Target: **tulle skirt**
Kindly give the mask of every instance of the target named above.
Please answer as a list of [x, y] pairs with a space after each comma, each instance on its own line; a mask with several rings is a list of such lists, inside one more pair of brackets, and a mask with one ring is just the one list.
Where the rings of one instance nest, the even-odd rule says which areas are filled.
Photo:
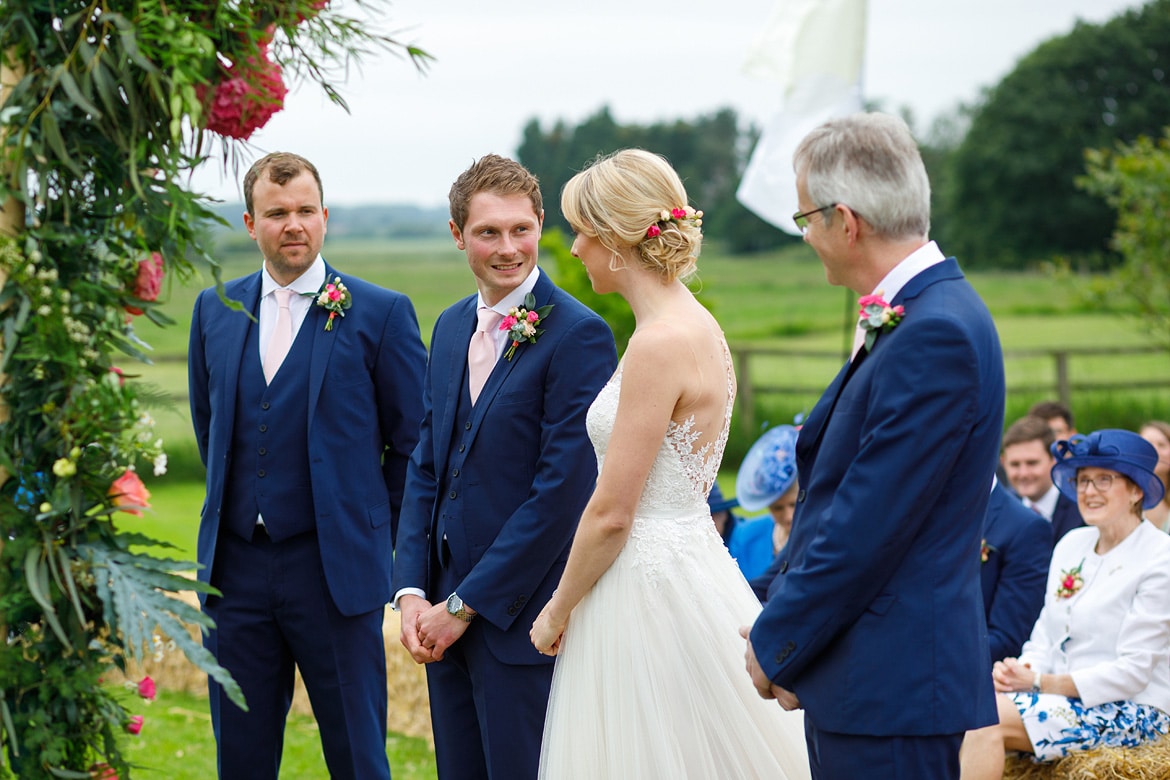
[[784, 712], [776, 702], [759, 698], [744, 667], [745, 641], [737, 634], [740, 626], [752, 624], [761, 607], [706, 517], [635, 522], [635, 531], [614, 563], [573, 611], [556, 662], [542, 746], [540, 777], [546, 780], [637, 780], [694, 778], [698, 780], [802, 780], [809, 777], [802, 712]]

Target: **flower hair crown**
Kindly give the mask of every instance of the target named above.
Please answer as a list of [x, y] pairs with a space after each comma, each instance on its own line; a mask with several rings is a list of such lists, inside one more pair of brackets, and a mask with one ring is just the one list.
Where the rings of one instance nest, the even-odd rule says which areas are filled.
[[696, 227], [701, 227], [702, 223], [703, 211], [697, 211], [689, 206], [681, 208], [675, 208], [668, 210], [662, 210], [657, 221], [649, 226], [646, 232], [646, 238], [653, 238], [661, 234], [660, 223], [669, 222], [680, 224], [684, 221], [692, 221]]

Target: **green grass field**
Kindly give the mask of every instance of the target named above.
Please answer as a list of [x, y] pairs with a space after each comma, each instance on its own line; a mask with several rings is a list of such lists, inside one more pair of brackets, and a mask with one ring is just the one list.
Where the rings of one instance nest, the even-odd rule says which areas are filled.
[[[133, 711], [144, 716], [145, 723], [140, 735], [124, 737], [121, 745], [128, 760], [134, 765], [133, 776], [142, 780], [205, 780], [216, 777], [215, 748], [206, 698], [161, 689], [156, 700], [148, 705], [137, 705]], [[311, 717], [291, 713], [287, 724], [280, 776], [299, 780], [314, 780], [328, 777], [316, 723]], [[387, 753], [394, 780], [433, 780], [436, 776], [434, 756], [425, 740], [391, 734], [387, 741]]]

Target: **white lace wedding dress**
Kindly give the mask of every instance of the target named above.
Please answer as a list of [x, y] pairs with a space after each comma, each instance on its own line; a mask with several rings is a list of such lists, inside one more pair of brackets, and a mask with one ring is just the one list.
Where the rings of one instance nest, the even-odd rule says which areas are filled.
[[[796, 780], [809, 777], [801, 712], [784, 712], [776, 702], [759, 698], [744, 667], [745, 641], [738, 635], [739, 626], [752, 624], [761, 607], [714, 529], [706, 499], [721, 460], [730, 424], [731, 397], [718, 440], [694, 450], [702, 436], [691, 418], [683, 424], [671, 423], [646, 483], [628, 541], [616, 560], [571, 614], [556, 663], [543, 740], [539, 777], [548, 780], [681, 780]], [[622, 371], [621, 367], [599, 394], [588, 412], [587, 427], [600, 464], [604, 459], [616, 415]]]

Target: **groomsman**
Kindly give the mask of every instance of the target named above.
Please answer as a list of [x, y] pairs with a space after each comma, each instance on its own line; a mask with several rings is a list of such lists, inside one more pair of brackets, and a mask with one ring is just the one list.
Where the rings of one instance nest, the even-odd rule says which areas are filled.
[[206, 598], [205, 611], [217, 622], [204, 643], [242, 687], [249, 709], [243, 712], [209, 679], [210, 704], [220, 778], [275, 780], [279, 772], [285, 721], [293, 693], [294, 669], [299, 667], [318, 722], [326, 762], [331, 778], [390, 779], [386, 750], [387, 695], [382, 621], [390, 590], [393, 535], [401, 503], [406, 462], [417, 441], [425, 354], [413, 308], [407, 297], [363, 281], [327, 264], [320, 254], [328, 219], [318, 170], [307, 160], [291, 153], [271, 153], [256, 162], [244, 178], [245, 226], [264, 258], [259, 271], [225, 284], [224, 295], [242, 305], [244, 312], [229, 310], [214, 288], [202, 292], [195, 303], [189, 344], [189, 379], [192, 419], [208, 480], [198, 539], [199, 576], [223, 594]]
[[[426, 664], [438, 771], [441, 780], [523, 780], [536, 777], [554, 658], [539, 654], [528, 639], [530, 626], [560, 580], [577, 522], [596, 481], [596, 458], [585, 428], [586, 411], [617, 365], [614, 339], [605, 321], [557, 287], [536, 264], [544, 213], [537, 179], [516, 162], [488, 154], [459, 176], [450, 191], [450, 230], [457, 247], [466, 254], [478, 291], [442, 312], [435, 326], [425, 384], [421, 438], [409, 464], [395, 567], [396, 603], [402, 611], [401, 641], [417, 662]], [[531, 333], [510, 330], [504, 318], [517, 313], [532, 326]]]
[[1017, 420], [1008, 427], [1003, 436], [1001, 461], [1012, 489], [1026, 507], [1045, 519], [1050, 525], [1054, 544], [1069, 531], [1084, 525], [1077, 503], [1063, 495], [1053, 482], [1051, 472], [1056, 460], [1051, 451], [1055, 436], [1048, 421], [1041, 417], [1028, 415]]
[[794, 155], [800, 213], [793, 217], [825, 267], [828, 281], [863, 295], [854, 356], [834, 380], [804, 423], [797, 442], [798, 504], [792, 530], [762, 613], [750, 631], [747, 664], [761, 696], [777, 698], [786, 709], [804, 708], [811, 772], [817, 780], [924, 778], [959, 778], [958, 752], [964, 732], [996, 721], [985, 620], [980, 595], [980, 541], [1003, 420], [1004, 378], [1000, 346], [991, 316], [952, 258], [946, 258], [928, 237], [930, 186], [917, 146], [903, 120], [880, 114], [861, 114], [824, 123], [804, 139]]

